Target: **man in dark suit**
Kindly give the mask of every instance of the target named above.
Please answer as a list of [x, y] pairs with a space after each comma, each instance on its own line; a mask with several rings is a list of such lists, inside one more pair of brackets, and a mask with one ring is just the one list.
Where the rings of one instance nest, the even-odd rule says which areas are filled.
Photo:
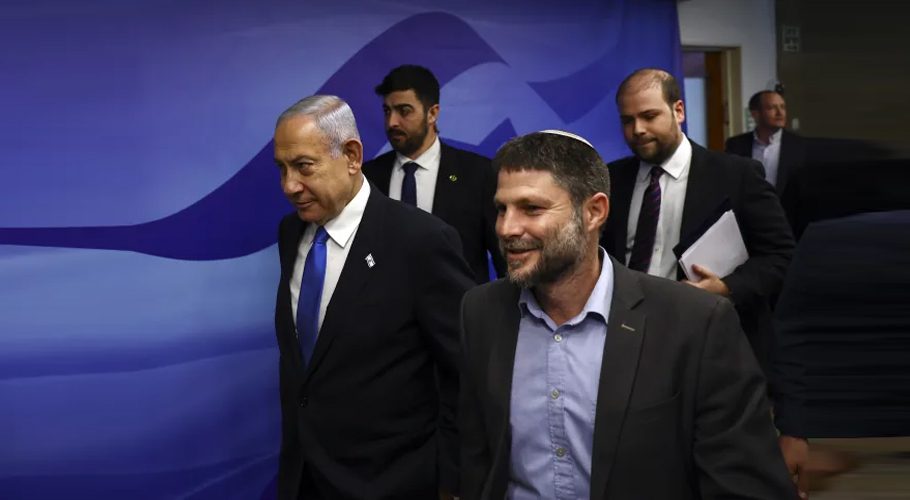
[[778, 194], [782, 194], [791, 176], [805, 164], [807, 155], [807, 148], [804, 138], [785, 129], [787, 117], [786, 103], [781, 93], [766, 89], [755, 94], [749, 100], [749, 109], [755, 123], [755, 129], [750, 133], [746, 133], [729, 138], [725, 145], [725, 152], [757, 160], [763, 164], [766, 180], [775, 187]]
[[464, 291], [474, 284], [461, 254], [457, 232], [432, 216], [388, 199], [367, 183], [361, 173], [362, 149], [353, 113], [346, 103], [335, 96], [311, 96], [300, 101], [278, 117], [273, 145], [284, 192], [297, 211], [281, 220], [279, 235], [281, 271], [275, 318], [280, 357], [279, 363], [282, 436], [278, 482], [278, 499], [427, 499], [457, 493], [457, 433], [454, 417], [458, 388], [458, 354], [457, 309]]
[[718, 498], [787, 499], [796, 496], [776, 442], [761, 372], [728, 300], [685, 285], [627, 269], [598, 246], [598, 235], [610, 212], [609, 173], [599, 156], [586, 140], [563, 132], [548, 131], [515, 138], [502, 147], [492, 162], [498, 171], [496, 228], [508, 266], [508, 278], [469, 290], [462, 305], [463, 365], [459, 414], [462, 443], [462, 497], [469, 500], [510, 498], [675, 499]]
[[[626, 142], [635, 155], [611, 163], [613, 215], [606, 225], [603, 242], [607, 252], [636, 270], [671, 279], [681, 279], [686, 275], [677, 264], [679, 254], [711, 225], [723, 209], [733, 209], [749, 255], [748, 260], [727, 276], [719, 276], [699, 265], [693, 270], [699, 278], [688, 283], [729, 299], [736, 305], [744, 329], [761, 363], [766, 362], [771, 323], [769, 300], [778, 294], [794, 248], [794, 241], [778, 199], [770, 185], [761, 178], [761, 165], [754, 161], [709, 151], [688, 140], [680, 129], [686, 114], [675, 79], [663, 70], [646, 69], [635, 72], [624, 81], [617, 91], [617, 104]], [[654, 176], [658, 177], [652, 190], [648, 189]], [[647, 205], [657, 196], [656, 205]]]
[[471, 268], [478, 283], [488, 282], [489, 272], [487, 253], [491, 255], [494, 268], [498, 274], [503, 273], [505, 264], [499, 252], [493, 227], [495, 215], [492, 199], [495, 182], [488, 158], [446, 145], [438, 138], [439, 99], [440, 91], [438, 81], [428, 69], [413, 65], [405, 65], [393, 69], [374, 90], [383, 98], [386, 133], [393, 150], [364, 164], [363, 171], [369, 181], [390, 197], [418, 207], [435, 215], [456, 229], [461, 237], [465, 257]]
[[[731, 300], [739, 314], [742, 327], [761, 365], [767, 374], [773, 338], [771, 302], [778, 294], [795, 245], [791, 232], [773, 187], [762, 178], [762, 167], [757, 161], [707, 150], [689, 141], [680, 129], [686, 114], [676, 80], [667, 72], [657, 69], [642, 69], [628, 76], [617, 89], [616, 100], [625, 139], [635, 156], [610, 163], [612, 215], [606, 225], [602, 243], [608, 253], [632, 269], [675, 280], [685, 276], [677, 263], [679, 255], [711, 226], [721, 211], [732, 208], [748, 253], [748, 259], [726, 276], [719, 276], [710, 269], [696, 265], [692, 271], [697, 278], [686, 283]], [[780, 429], [785, 435], [784, 449], [791, 450], [788, 429]]]

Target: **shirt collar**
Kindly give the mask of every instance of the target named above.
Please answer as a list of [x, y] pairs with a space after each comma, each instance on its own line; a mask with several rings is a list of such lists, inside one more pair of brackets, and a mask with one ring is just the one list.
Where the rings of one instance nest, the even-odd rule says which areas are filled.
[[769, 136], [769, 143], [767, 144], [762, 143], [759, 138], [756, 130], [753, 131], [753, 138], [755, 143], [762, 146], [766, 146], [775, 144], [779, 142], [783, 132], [783, 128], [778, 130]]
[[[604, 324], [608, 322], [614, 282], [612, 262], [602, 247], [598, 247], [601, 264], [601, 270], [594, 288], [580, 313], [565, 323], [567, 325], [574, 325], [580, 323], [591, 314], [597, 314]], [[544, 321], [555, 330], [555, 324], [539, 305], [531, 289], [527, 288], [522, 288], [519, 298], [519, 307], [523, 315], [529, 314]]]
[[400, 153], [396, 152], [396, 159], [394, 168], [399, 168], [406, 163], [413, 162], [417, 164], [420, 169], [431, 170], [437, 169], [440, 161], [441, 147], [438, 134], [432, 145], [418, 157], [414, 159], [412, 159]]
[[324, 226], [330, 238], [338, 245], [342, 248], [346, 246], [357, 229], [362, 219], [370, 192], [370, 186], [365, 177], [361, 174], [363, 182], [359, 190], [352, 200], [343, 208], [339, 215], [327, 222]]
[[[678, 179], [685, 171], [691, 162], [692, 148], [690, 143], [686, 136], [682, 133], [682, 138], [680, 143], [670, 158], [663, 162], [660, 166], [664, 171], [674, 179]], [[645, 180], [650, 174], [653, 164], [648, 163], [641, 161], [638, 177], [640, 182]]]

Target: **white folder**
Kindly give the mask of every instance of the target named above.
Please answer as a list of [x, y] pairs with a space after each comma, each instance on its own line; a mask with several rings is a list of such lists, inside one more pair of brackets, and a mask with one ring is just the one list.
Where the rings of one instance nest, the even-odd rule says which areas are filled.
[[679, 262], [689, 280], [696, 281], [701, 278], [692, 269], [692, 265], [696, 264], [704, 267], [722, 278], [728, 275], [737, 267], [745, 262], [749, 257], [736, 219], [732, 210], [728, 210], [684, 252], [680, 258]]

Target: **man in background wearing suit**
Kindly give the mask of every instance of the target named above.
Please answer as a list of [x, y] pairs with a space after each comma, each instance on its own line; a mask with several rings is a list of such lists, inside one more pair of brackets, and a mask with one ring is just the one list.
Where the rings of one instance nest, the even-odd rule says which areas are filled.
[[282, 433], [277, 495], [281, 500], [393, 498], [433, 499], [457, 492], [457, 432], [454, 419], [458, 388], [458, 307], [464, 292], [473, 284], [456, 231], [423, 211], [390, 200], [367, 183], [361, 173], [362, 147], [352, 111], [345, 102], [334, 96], [308, 96], [279, 116], [274, 136], [275, 159], [280, 171], [283, 191], [297, 211], [282, 219], [278, 235], [281, 270], [275, 317], [279, 356]]
[[[625, 140], [636, 155], [610, 163], [612, 215], [607, 223], [602, 241], [608, 253], [635, 270], [674, 280], [685, 276], [677, 264], [678, 256], [709, 227], [723, 210], [733, 209], [749, 258], [726, 276], [719, 276], [710, 269], [696, 265], [693, 270], [698, 279], [686, 283], [731, 300], [739, 313], [741, 325], [764, 371], [768, 373], [773, 329], [770, 302], [779, 293], [795, 244], [779, 201], [772, 186], [763, 179], [761, 165], [753, 160], [707, 150], [687, 139], [680, 129], [686, 115], [676, 79], [666, 71], [648, 68], [634, 72], [621, 83], [615, 96]], [[783, 429], [782, 448], [788, 453], [794, 443], [799, 449], [785, 455], [794, 473], [805, 463], [805, 441], [794, 442], [787, 429]]]
[[775, 187], [779, 195], [783, 193], [790, 178], [806, 161], [807, 149], [804, 139], [795, 133], [785, 130], [787, 116], [786, 103], [782, 95], [776, 91], [766, 90], [754, 94], [749, 101], [749, 109], [756, 126], [752, 133], [746, 133], [729, 138], [725, 145], [725, 152], [754, 159], [762, 163], [764, 167], [766, 180]]
[[465, 295], [462, 311], [463, 366], [459, 414], [462, 443], [462, 497], [466, 499], [649, 499], [744, 498], [776, 500], [796, 497], [778, 448], [761, 372], [728, 300], [692, 287], [627, 269], [598, 246], [599, 233], [610, 212], [610, 178], [602, 159], [586, 140], [564, 132], [546, 131], [512, 139], [501, 148], [492, 162], [498, 173], [496, 229], [508, 267], [508, 278], [474, 288]]
[[438, 81], [428, 69], [413, 65], [403, 65], [392, 70], [374, 90], [383, 98], [386, 134], [393, 150], [364, 164], [363, 171], [369, 181], [390, 197], [415, 206], [438, 217], [456, 229], [461, 237], [465, 257], [471, 268], [478, 283], [488, 282], [489, 274], [487, 251], [491, 255], [495, 270], [501, 275], [505, 265], [499, 252], [493, 227], [495, 216], [492, 199], [495, 182], [488, 158], [441, 143], [438, 134], [439, 102], [440, 90]]

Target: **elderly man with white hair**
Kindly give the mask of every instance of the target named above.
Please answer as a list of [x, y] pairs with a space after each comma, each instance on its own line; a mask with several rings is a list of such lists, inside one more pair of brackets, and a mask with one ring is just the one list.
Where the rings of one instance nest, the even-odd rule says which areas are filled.
[[425, 212], [387, 198], [365, 180], [361, 172], [363, 149], [351, 107], [337, 97], [316, 95], [299, 101], [279, 116], [274, 135], [274, 158], [280, 172], [282, 190], [296, 211], [282, 219], [278, 235], [281, 270], [275, 315], [279, 360], [282, 434], [277, 497], [282, 500], [391, 498], [436, 499], [457, 493], [458, 473], [455, 411], [458, 389], [458, 306], [465, 291], [474, 284], [470, 270], [461, 256], [461, 243], [455, 230]]

